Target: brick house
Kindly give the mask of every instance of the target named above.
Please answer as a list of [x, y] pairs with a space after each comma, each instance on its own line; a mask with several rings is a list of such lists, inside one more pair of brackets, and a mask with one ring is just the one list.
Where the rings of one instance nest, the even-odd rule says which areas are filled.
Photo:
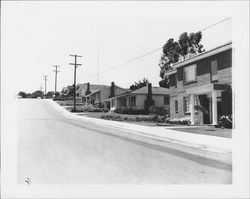
[[145, 101], [147, 100], [151, 101], [152, 100], [154, 105], [158, 106], [162, 106], [169, 107], [169, 89], [160, 87], [154, 87], [149, 83], [148, 85], [141, 88], [133, 91], [129, 91], [116, 96], [112, 97], [106, 99], [105, 102], [110, 104], [110, 109], [113, 110], [117, 108], [124, 107], [135, 109], [145, 109]]
[[[169, 78], [170, 100], [170, 118], [178, 118], [187, 116], [191, 116], [191, 124], [211, 124], [215, 125], [218, 124], [218, 118], [222, 115], [232, 114], [232, 41], [215, 48], [184, 60], [178, 62], [173, 65], [173, 70], [167, 72], [166, 74]], [[195, 110], [195, 105], [201, 105], [208, 112], [204, 114], [201, 112]]]

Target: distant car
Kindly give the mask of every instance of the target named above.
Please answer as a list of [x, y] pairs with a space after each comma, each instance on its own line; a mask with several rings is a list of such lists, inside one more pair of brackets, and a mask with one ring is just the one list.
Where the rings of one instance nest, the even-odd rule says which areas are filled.
[[41, 99], [41, 97], [37, 97], [37, 99]]

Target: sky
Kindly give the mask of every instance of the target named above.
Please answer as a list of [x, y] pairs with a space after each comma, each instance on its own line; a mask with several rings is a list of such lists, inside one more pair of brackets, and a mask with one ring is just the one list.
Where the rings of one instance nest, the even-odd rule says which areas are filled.
[[[77, 83], [85, 83], [98, 84], [97, 72], [100, 71], [99, 84], [110, 85], [113, 80], [116, 85], [127, 88], [136, 81], [146, 78], [156, 87], [160, 81], [158, 64], [161, 54], [161, 49], [135, 61], [109, 71], [109, 69], [143, 54], [163, 46], [169, 38], [177, 39], [182, 32], [196, 32], [226, 18], [231, 17], [236, 8], [233, 2], [221, 1], [217, 2], [213, 1], [208, 2], [188, 1], [173, 2], [169, 1], [147, 1], [143, 2], [123, 1], [92, 1], [51, 1], [23, 1], [19, 2], [11, 1], [3, 1], [1, 8], [1, 36], [1, 53], [2, 57], [1, 64], [1, 71], [3, 79], [7, 82], [15, 82], [9, 86], [16, 92], [20, 91], [31, 92], [44, 88], [43, 76], [48, 74], [47, 91], [54, 91], [55, 77], [52, 65], [60, 65], [58, 76], [57, 90], [61, 90], [65, 86], [73, 84], [73, 66], [68, 64], [75, 61], [69, 54], [77, 54], [83, 56], [77, 60], [82, 65], [77, 68]], [[201, 42], [207, 50], [231, 40], [232, 18], [203, 31], [203, 37]]]

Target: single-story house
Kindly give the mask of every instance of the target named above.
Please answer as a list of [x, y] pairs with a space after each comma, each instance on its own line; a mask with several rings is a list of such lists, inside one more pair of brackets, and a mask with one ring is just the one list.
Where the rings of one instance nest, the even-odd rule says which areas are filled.
[[112, 86], [103, 86], [97, 87], [97, 89], [96, 90], [92, 90], [91, 91], [90, 86], [88, 83], [87, 89], [84, 96], [83, 97], [83, 101], [87, 104], [92, 104], [95, 106], [100, 107], [104, 107], [104, 102], [107, 98], [122, 94], [123, 93], [124, 93], [128, 90], [123, 88], [122, 88], [114, 84], [116, 83], [112, 82], [111, 85]]
[[148, 84], [148, 85], [141, 88], [133, 91], [129, 91], [116, 96], [105, 99], [105, 105], [107, 108], [108, 104], [110, 105], [110, 109], [113, 110], [120, 107], [126, 107], [136, 109], [146, 109], [145, 104], [148, 99], [148, 101], [152, 100], [154, 105], [159, 106], [169, 106], [169, 93], [170, 93], [169, 89], [161, 87], [154, 87], [153, 88], [151, 84]]

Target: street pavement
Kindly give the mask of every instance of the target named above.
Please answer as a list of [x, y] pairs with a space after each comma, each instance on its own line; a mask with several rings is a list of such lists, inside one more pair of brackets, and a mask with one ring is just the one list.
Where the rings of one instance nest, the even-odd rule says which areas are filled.
[[202, 150], [168, 140], [164, 142], [161, 140], [154, 139], [136, 134], [131, 135], [132, 128], [129, 130], [116, 128], [106, 125], [106, 126], [89, 121], [70, 116], [71, 112], [67, 115], [58, 110], [50, 101], [39, 99], [18, 99], [18, 120], [18, 183], [23, 184], [28, 177], [32, 184], [228, 184], [232, 183], [232, 168], [230, 154], [211, 151]]

